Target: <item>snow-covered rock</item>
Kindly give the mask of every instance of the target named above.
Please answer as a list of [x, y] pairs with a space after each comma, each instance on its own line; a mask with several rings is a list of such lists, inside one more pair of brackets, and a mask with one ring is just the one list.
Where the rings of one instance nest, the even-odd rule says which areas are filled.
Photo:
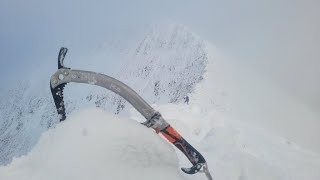
[[126, 61], [125, 66], [121, 68], [121, 72], [124, 75], [119, 75], [120, 78], [131, 86], [144, 96], [150, 103], [173, 103], [182, 102], [184, 94], [185, 95], [194, 91], [195, 85], [203, 79], [203, 77], [208, 59], [206, 48], [204, 41], [185, 27], [177, 24], [170, 23], [168, 24], [162, 24], [154, 25], [144, 38], [133, 51], [129, 52], [125, 57]]

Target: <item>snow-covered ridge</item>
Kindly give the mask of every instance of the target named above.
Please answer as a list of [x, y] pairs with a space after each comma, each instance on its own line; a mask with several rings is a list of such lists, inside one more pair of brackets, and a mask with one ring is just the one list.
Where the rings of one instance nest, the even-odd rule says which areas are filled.
[[[121, 73], [126, 71], [123, 75], [119, 75], [120, 79], [127, 83], [132, 87], [137, 90], [152, 103], [172, 103], [181, 102], [184, 95], [193, 92], [195, 85], [203, 79], [203, 77], [208, 59], [206, 48], [204, 41], [191, 32], [184, 26], [175, 24], [169, 24], [163, 25], [154, 25], [142, 41], [138, 44], [137, 48], [130, 52], [125, 57], [126, 61], [125, 66], [121, 69]], [[135, 81], [131, 81], [133, 77]]]
[[[148, 103], [176, 103], [182, 101], [184, 95], [193, 92], [196, 84], [202, 80], [208, 59], [206, 47], [205, 43], [193, 33], [183, 26], [172, 23], [156, 25], [154, 24], [138, 44], [123, 53], [121, 57], [122, 65], [119, 70], [114, 72], [114, 77], [127, 84], [141, 95]], [[126, 114], [131, 106], [125, 100], [111, 92], [99, 88], [87, 87], [80, 85], [73, 85], [73, 87], [69, 87], [65, 89], [67, 108], [68, 112], [81, 108], [94, 105], [118, 113]], [[108, 67], [108, 62], [103, 62], [99, 61], [100, 66]], [[81, 99], [81, 103], [72, 103], [76, 99]]]

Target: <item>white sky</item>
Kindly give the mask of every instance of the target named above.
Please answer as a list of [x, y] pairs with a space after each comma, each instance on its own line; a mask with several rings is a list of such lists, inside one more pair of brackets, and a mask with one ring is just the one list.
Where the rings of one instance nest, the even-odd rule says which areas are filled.
[[92, 1], [76, 0], [64, 1], [60, 0], [52, 1], [31, 0], [27, 2], [16, 0], [6, 1], [2, 0], [0, 4], [0, 53], [1, 57], [0, 64], [0, 79], [3, 85], [9, 83], [9, 79], [17, 80], [29, 71], [36, 67], [44, 61], [56, 61], [58, 49], [62, 46], [66, 46], [78, 56], [85, 55], [105, 42], [114, 40], [126, 44], [131, 40], [142, 36], [149, 24], [156, 23], [162, 19], [169, 19], [185, 25], [203, 38], [208, 40], [234, 58], [237, 62], [251, 70], [264, 74], [291, 94], [298, 97], [317, 111], [320, 109], [320, 86], [318, 82], [320, 62], [318, 56], [320, 49], [320, 13], [318, 9], [320, 5], [320, 1], [316, 0], [295, 1], [283, 0], [265, 0], [261, 1], [247, 0], [233, 1], [229, 0], [221, 1], [208, 0], [204, 1], [182, 0], [174, 1], [170, 0], [154, 1], [147, 0], [131, 1], [110, 1], [96, 0]]

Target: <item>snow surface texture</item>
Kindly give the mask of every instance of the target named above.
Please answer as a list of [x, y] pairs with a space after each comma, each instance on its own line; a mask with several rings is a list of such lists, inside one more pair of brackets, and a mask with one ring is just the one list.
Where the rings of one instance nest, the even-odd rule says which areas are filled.
[[[75, 69], [89, 70], [102, 73], [113, 76], [127, 84], [141, 95], [148, 103], [156, 103], [181, 102], [187, 93], [191, 93], [195, 86], [202, 78], [205, 68], [207, 60], [207, 55], [204, 42], [186, 28], [180, 25], [174, 24], [168, 24], [164, 25], [153, 25], [136, 47], [131, 47], [126, 50], [120, 48], [107, 46], [103, 53], [98, 52], [83, 58], [74, 60], [75, 53], [70, 49], [65, 60], [65, 66]], [[48, 68], [46, 64], [34, 71], [28, 81], [20, 83], [16, 88], [10, 90], [7, 98], [0, 102], [0, 165], [9, 163], [13, 157], [25, 154], [33, 147], [42, 133], [57, 123], [57, 117], [55, 108], [49, 87], [50, 72], [54, 73], [57, 67], [55, 59], [51, 59]], [[76, 110], [91, 107], [99, 107], [112, 112], [126, 116], [131, 106], [124, 99], [113, 93], [102, 88], [84, 84], [68, 84], [64, 91], [65, 100], [67, 115]], [[121, 61], [120, 69], [112, 69], [111, 65], [113, 61]]]
[[5, 180], [66, 180], [74, 179], [81, 180], [86, 180], [90, 179], [97, 180], [113, 179], [113, 180], [136, 179], [148, 179], [161, 180], [166, 179], [177, 180], [182, 179], [178, 167], [177, 158], [171, 146], [150, 129], [145, 128], [135, 121], [120, 118], [112, 114], [99, 109], [89, 109], [74, 114], [64, 122], [60, 124], [55, 128], [44, 133], [37, 144], [28, 155], [14, 160], [10, 165], [6, 166], [0, 167], [0, 179]]

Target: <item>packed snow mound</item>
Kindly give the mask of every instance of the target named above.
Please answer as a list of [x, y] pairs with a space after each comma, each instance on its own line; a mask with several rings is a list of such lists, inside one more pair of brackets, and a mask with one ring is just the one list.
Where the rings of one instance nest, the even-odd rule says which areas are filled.
[[42, 135], [37, 145], [25, 156], [13, 160], [10, 165], [0, 167], [0, 179], [5, 180], [54, 180], [58, 179], [63, 180], [68, 180], [73, 179], [82, 180], [95, 179], [93, 180], [106, 179], [118, 180], [131, 179], [149, 179], [158, 180], [168, 179], [173, 180], [182, 178], [179, 172], [178, 165], [178, 161], [173, 149], [167, 142], [151, 130], [132, 120], [123, 119], [99, 109], [88, 109], [73, 115], [54, 129], [48, 131]]

